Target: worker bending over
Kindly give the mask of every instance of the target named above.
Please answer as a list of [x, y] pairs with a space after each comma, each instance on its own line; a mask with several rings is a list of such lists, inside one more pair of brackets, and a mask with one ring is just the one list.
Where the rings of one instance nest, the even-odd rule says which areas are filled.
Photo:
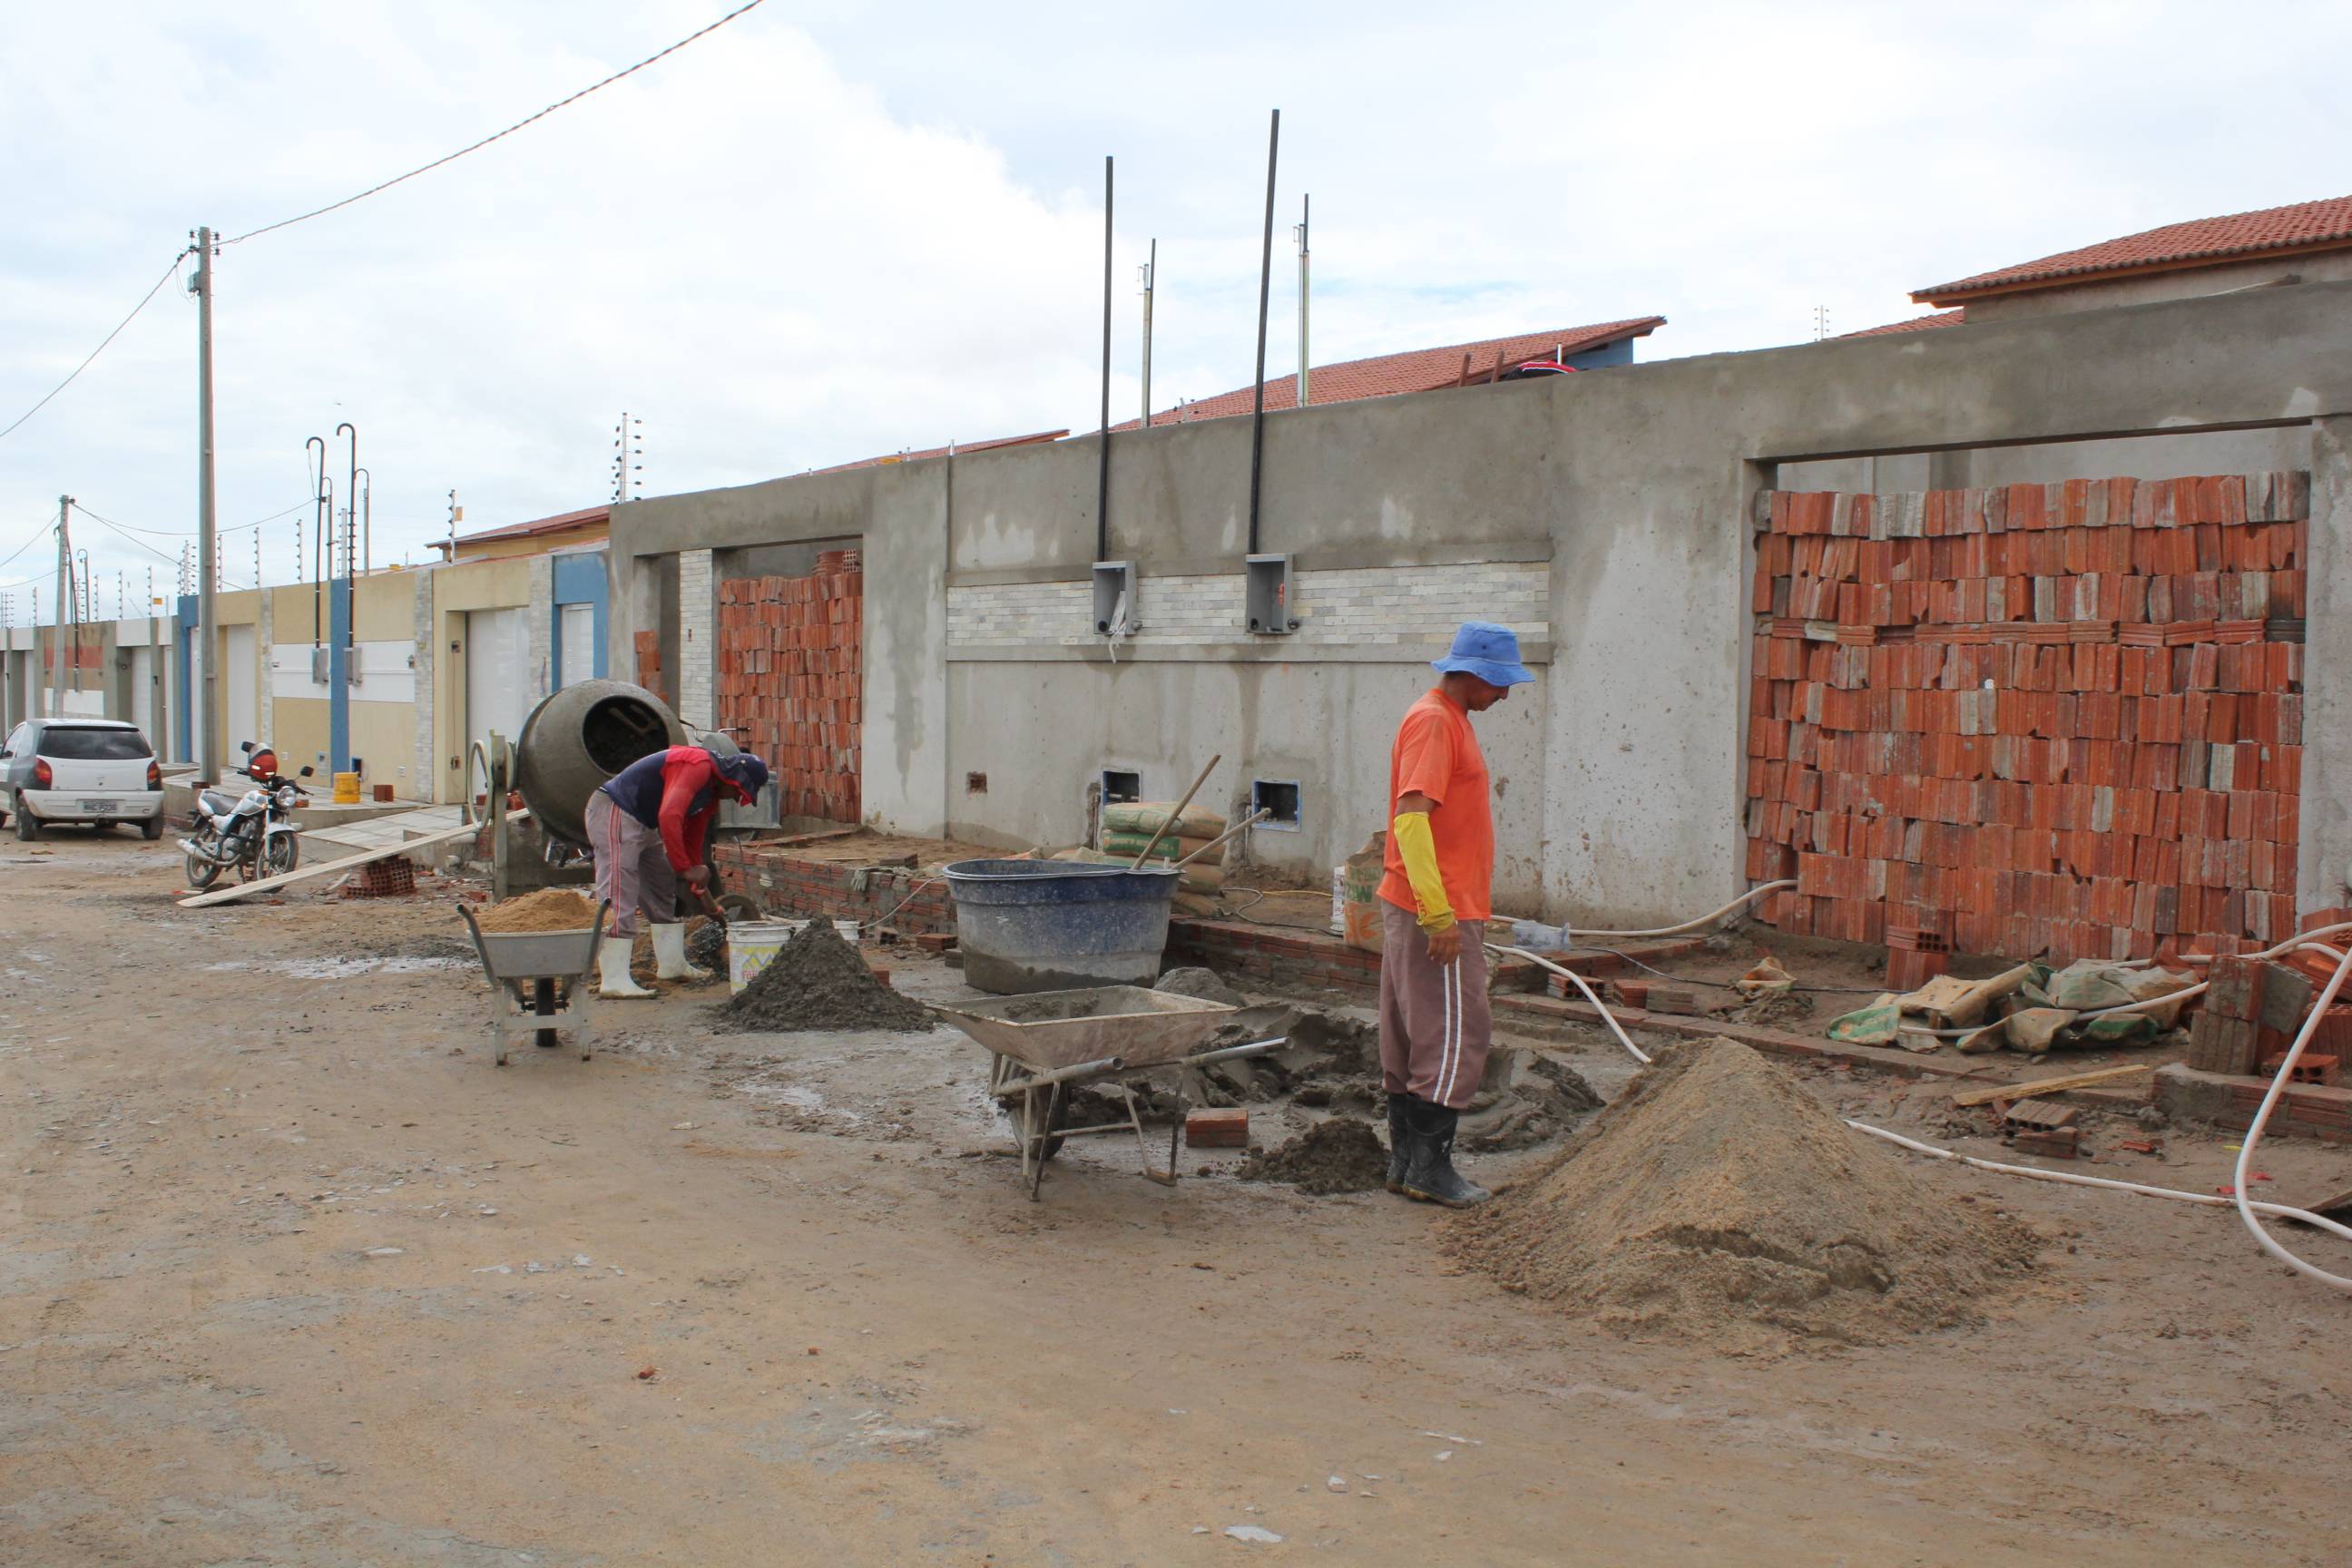
[[1503, 626], [1471, 621], [1460, 626], [1448, 657], [1433, 662], [1439, 683], [1407, 710], [1392, 748], [1389, 795], [1391, 821], [1379, 894], [1384, 904], [1379, 1038], [1392, 1147], [1387, 1186], [1413, 1199], [1465, 1208], [1491, 1195], [1455, 1172], [1451, 1158], [1458, 1115], [1479, 1087], [1492, 1037], [1483, 932], [1489, 915], [1494, 848], [1488, 773], [1468, 717], [1505, 700], [1509, 687], [1535, 679], [1520, 662], [1516, 636]]
[[594, 895], [612, 908], [611, 924], [599, 952], [600, 994], [606, 997], [649, 997], [656, 994], [635, 984], [630, 974], [630, 958], [640, 911], [649, 922], [659, 979], [708, 979], [708, 973], [687, 962], [684, 926], [677, 919], [677, 889], [681, 881], [709, 904], [705, 844], [719, 807], [726, 799], [751, 804], [768, 780], [766, 764], [748, 752], [719, 756], [701, 745], [670, 747], [635, 761], [600, 787], [586, 805], [585, 825], [594, 865]]

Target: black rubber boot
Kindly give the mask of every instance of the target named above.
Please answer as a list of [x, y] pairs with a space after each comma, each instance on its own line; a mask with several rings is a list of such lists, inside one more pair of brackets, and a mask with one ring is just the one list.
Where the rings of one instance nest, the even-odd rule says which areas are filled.
[[1410, 1096], [1401, 1093], [1389, 1093], [1387, 1099], [1390, 1156], [1385, 1183], [1386, 1190], [1393, 1194], [1403, 1193], [1403, 1182], [1412, 1141], [1408, 1109]]
[[1486, 1201], [1492, 1194], [1486, 1189], [1466, 1180], [1455, 1171], [1450, 1159], [1459, 1114], [1454, 1110], [1408, 1097], [1406, 1111], [1412, 1139], [1402, 1183], [1404, 1196], [1453, 1208], [1466, 1208]]

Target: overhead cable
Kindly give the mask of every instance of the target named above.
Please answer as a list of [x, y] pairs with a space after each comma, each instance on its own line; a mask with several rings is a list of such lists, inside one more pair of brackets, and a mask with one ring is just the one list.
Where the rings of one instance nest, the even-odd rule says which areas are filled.
[[487, 137], [431, 162], [331, 204], [256, 228], [220, 243], [229, 246], [339, 210], [482, 149], [574, 102], [652, 65], [762, 5], [765, 0], [749, 0], [743, 5], [645, 59], [575, 92]]
[[43, 523], [15, 550], [4, 558], [0, 558], [0, 567], [4, 567], [20, 556], [45, 534], [55, 528], [58, 519], [54, 515]]
[[173, 260], [163, 275], [124, 318], [68, 376], [8, 426], [0, 429], [0, 438], [5, 438], [30, 418], [77, 378], [130, 324], [177, 271], [179, 264], [191, 251], [184, 249]]

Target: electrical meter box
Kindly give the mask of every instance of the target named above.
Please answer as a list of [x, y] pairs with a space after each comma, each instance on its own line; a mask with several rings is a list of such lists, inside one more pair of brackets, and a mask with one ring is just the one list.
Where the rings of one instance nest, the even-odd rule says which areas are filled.
[[1136, 575], [1133, 562], [1099, 562], [1093, 564], [1093, 623], [1097, 636], [1130, 635], [1139, 623], [1136, 597]]
[[1246, 584], [1245, 613], [1248, 630], [1256, 635], [1288, 635], [1298, 628], [1292, 595], [1291, 557], [1286, 554], [1254, 554], [1245, 557]]

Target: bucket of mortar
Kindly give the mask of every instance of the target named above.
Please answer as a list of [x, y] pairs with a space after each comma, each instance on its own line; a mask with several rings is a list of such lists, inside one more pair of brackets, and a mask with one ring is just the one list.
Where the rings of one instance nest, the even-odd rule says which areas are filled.
[[529, 714], [514, 742], [514, 783], [541, 829], [573, 845], [585, 846], [584, 812], [591, 794], [634, 762], [656, 751], [689, 743], [688, 731], [661, 700], [645, 689], [616, 680], [593, 679], [565, 687], [540, 701]]
[[[734, 922], [727, 928], [730, 993], [740, 994], [775, 957], [785, 944], [809, 922], [804, 919]], [[831, 921], [836, 933], [854, 946], [860, 938], [858, 922], [849, 920]]]
[[956, 904], [958, 940], [968, 984], [995, 994], [1013, 994], [1099, 985], [1151, 985], [1159, 977], [1171, 901], [1182, 874], [1171, 867], [1133, 870], [1118, 865], [1007, 859], [975, 859], [950, 864], [942, 873]]

